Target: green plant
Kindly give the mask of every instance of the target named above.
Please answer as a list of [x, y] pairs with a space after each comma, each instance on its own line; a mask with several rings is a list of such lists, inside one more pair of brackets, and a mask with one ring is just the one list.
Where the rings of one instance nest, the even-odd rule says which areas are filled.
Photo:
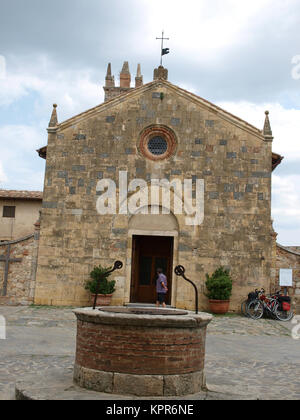
[[205, 284], [208, 292], [206, 295], [209, 299], [216, 300], [229, 300], [232, 290], [232, 280], [229, 274], [229, 270], [222, 268], [224, 267], [220, 267], [210, 276], [206, 273], [206, 280]]
[[112, 294], [115, 290], [115, 281], [113, 280], [107, 280], [111, 273], [108, 273], [108, 271], [111, 270], [111, 267], [103, 267], [100, 265], [95, 267], [94, 268], [90, 274], [90, 279], [86, 282], [85, 289], [90, 291], [93, 294]]

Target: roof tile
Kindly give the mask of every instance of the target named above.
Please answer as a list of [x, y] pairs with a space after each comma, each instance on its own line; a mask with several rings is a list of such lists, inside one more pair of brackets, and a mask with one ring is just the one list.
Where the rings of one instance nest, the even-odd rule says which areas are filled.
[[43, 198], [43, 192], [39, 191], [30, 191], [22, 190], [24, 191], [16, 190], [4, 190], [0, 189], [0, 198], [5, 199], [16, 199], [35, 200], [42, 200]]

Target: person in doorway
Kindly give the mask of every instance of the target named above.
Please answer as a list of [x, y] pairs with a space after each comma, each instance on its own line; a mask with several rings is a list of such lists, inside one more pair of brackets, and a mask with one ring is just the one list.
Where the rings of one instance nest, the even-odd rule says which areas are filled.
[[168, 290], [167, 285], [167, 278], [163, 273], [162, 269], [158, 267], [157, 272], [156, 289], [157, 293], [157, 297], [156, 306], [159, 307], [161, 303], [164, 308], [166, 307], [165, 299], [166, 301], [166, 294]]

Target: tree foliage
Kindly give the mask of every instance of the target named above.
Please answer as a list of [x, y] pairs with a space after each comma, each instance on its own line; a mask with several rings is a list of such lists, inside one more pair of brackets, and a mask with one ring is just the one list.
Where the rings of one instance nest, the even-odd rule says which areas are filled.
[[103, 267], [100, 265], [95, 267], [94, 268], [90, 274], [90, 279], [86, 282], [85, 289], [90, 291], [91, 293], [96, 294], [96, 293], [101, 294], [112, 294], [115, 290], [115, 281], [113, 280], [108, 280], [108, 277], [112, 274], [110, 273], [106, 273], [112, 268], [110, 267]]
[[206, 273], [206, 282], [205, 284], [208, 292], [206, 295], [209, 299], [218, 300], [229, 300], [232, 290], [232, 280], [229, 274], [229, 270], [222, 268], [224, 267], [220, 267], [210, 276]]

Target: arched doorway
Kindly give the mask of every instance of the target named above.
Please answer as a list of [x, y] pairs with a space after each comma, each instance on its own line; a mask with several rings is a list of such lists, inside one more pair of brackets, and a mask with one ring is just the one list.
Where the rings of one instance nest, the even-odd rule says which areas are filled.
[[168, 284], [168, 290], [166, 303], [171, 305], [173, 293], [172, 277], [174, 261], [174, 252], [176, 247], [178, 232], [178, 225], [176, 217], [172, 214], [164, 215], [163, 214], [151, 215], [136, 214], [131, 219], [129, 223], [129, 233], [132, 239], [131, 266], [130, 302], [135, 303], [155, 303], [156, 299], [156, 269], [160, 267], [167, 276]]
[[161, 268], [167, 277], [168, 283], [168, 292], [166, 298], [166, 303], [170, 305], [172, 286], [173, 245], [173, 237], [155, 236], [143, 236], [133, 235], [133, 241], [132, 260], [133, 264], [132, 269], [132, 283], [130, 301], [132, 302], [147, 303], [154, 303], [156, 300], [156, 272], [157, 268]]

